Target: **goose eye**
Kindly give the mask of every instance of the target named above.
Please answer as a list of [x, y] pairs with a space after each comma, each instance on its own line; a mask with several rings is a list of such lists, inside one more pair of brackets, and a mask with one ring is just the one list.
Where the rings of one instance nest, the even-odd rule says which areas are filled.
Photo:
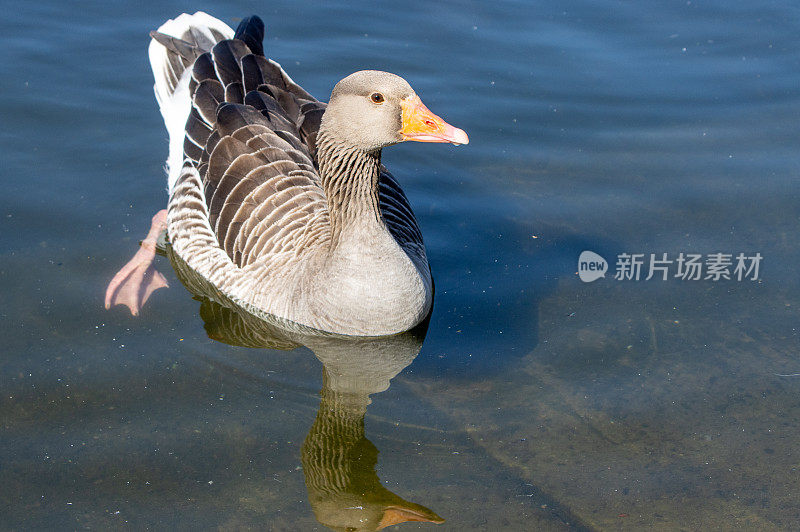
[[371, 94], [370, 98], [373, 103], [379, 104], [384, 102], [384, 96], [380, 93], [375, 93]]

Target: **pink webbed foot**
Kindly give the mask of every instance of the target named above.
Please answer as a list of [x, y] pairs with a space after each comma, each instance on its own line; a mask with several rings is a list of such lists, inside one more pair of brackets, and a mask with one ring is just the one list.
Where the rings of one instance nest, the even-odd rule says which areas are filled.
[[157, 241], [161, 232], [166, 228], [167, 210], [161, 210], [153, 216], [151, 227], [147, 236], [142, 242], [139, 249], [131, 260], [116, 274], [107, 287], [105, 297], [105, 309], [118, 305], [124, 305], [128, 307], [132, 315], [136, 316], [151, 294], [159, 288], [168, 287], [168, 283], [161, 273], [157, 271], [153, 265]]

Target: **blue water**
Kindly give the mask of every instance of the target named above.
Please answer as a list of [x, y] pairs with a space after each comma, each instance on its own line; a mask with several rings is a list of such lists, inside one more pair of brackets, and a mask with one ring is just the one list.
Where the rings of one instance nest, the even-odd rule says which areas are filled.
[[[342, 508], [367, 505], [363, 498], [315, 500], [308, 450], [331, 381], [322, 379], [324, 356], [312, 346], [289, 350], [237, 347], [209, 339], [197, 302], [181, 285], [165, 257], [157, 261], [171, 288], [156, 292], [138, 317], [102, 307], [105, 284], [136, 249], [154, 213], [165, 206], [166, 135], [154, 98], [146, 51], [148, 32], [182, 11], [204, 10], [232, 25], [254, 12], [267, 22], [265, 50], [311, 93], [323, 100], [340, 77], [370, 67], [404, 75], [431, 110], [471, 135], [468, 147], [406, 143], [383, 151], [383, 160], [404, 186], [422, 227], [436, 283], [435, 310], [420, 352], [384, 391], [362, 389], [359, 401], [330, 410], [364, 426], [363, 435], [351, 441], [353, 470], [404, 500], [423, 506], [445, 520], [441, 525], [406, 523], [398, 527], [450, 530], [611, 529], [796, 529], [800, 526], [798, 337], [800, 197], [798, 143], [800, 136], [800, 9], [792, 2], [691, 1], [683, 2], [407, 2], [394, 7], [367, 2], [312, 4], [293, 2], [29, 3], [7, 6], [0, 22], [0, 92], [2, 187], [0, 198], [0, 424], [0, 529], [122, 527], [324, 530]], [[719, 253], [763, 255], [759, 280], [614, 280], [613, 269], [621, 253]], [[577, 258], [588, 249], [609, 261], [610, 274], [590, 284], [579, 281]]]

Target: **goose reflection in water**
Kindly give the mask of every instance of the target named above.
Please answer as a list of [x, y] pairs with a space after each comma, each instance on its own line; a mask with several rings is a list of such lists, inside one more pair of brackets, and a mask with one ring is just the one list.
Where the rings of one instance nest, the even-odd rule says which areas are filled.
[[387, 390], [391, 379], [411, 363], [420, 351], [427, 328], [428, 319], [408, 333], [386, 337], [358, 338], [322, 333], [266, 315], [259, 315], [242, 308], [226, 298], [212, 285], [194, 272], [166, 245], [166, 252], [180, 280], [201, 302], [200, 312], [209, 338], [231, 345], [255, 348], [291, 349], [304, 345], [311, 349], [324, 366], [320, 406], [315, 420], [302, 446], [301, 458], [309, 502], [317, 520], [330, 529], [346, 531], [373, 531], [408, 521], [441, 523], [445, 520], [426, 507], [406, 500], [385, 488], [378, 477], [376, 470], [378, 450], [365, 436], [364, 419], [371, 395]]

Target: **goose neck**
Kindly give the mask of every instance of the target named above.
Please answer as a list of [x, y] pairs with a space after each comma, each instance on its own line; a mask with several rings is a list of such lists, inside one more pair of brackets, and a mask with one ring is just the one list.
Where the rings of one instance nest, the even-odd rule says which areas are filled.
[[321, 131], [318, 139], [317, 154], [320, 176], [328, 204], [334, 245], [339, 240], [343, 231], [349, 227], [367, 226], [373, 223], [381, 223], [378, 188], [379, 184], [381, 150], [368, 151], [348, 145], [334, 136]]

